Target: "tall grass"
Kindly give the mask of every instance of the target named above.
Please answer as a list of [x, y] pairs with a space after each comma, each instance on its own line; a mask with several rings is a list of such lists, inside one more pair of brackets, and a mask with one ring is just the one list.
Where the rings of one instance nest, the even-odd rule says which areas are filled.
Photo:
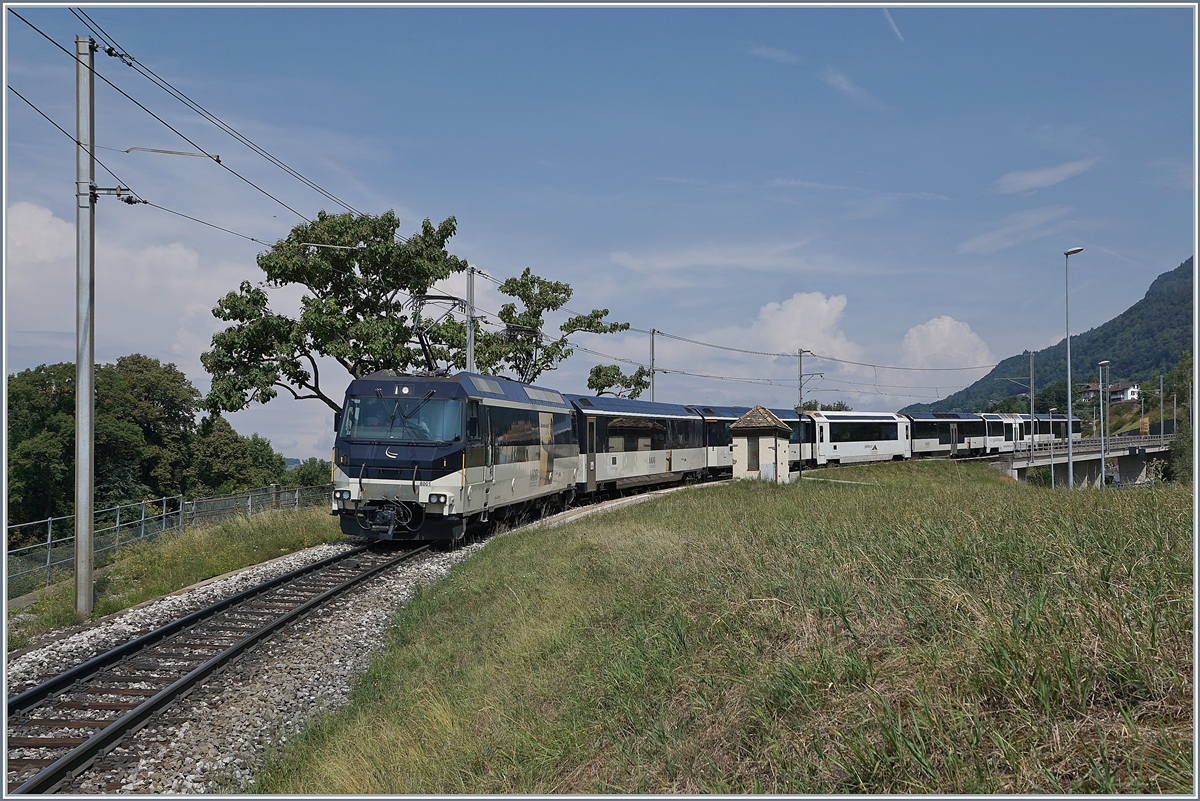
[[809, 482], [781, 487], [749, 482], [675, 494], [554, 529], [516, 532], [502, 537], [404, 607], [389, 643], [343, 711], [322, 716], [268, 765], [255, 790], [286, 793], [613, 792], [1188, 792], [1192, 791], [1192, 518], [1190, 493], [1174, 486], [1117, 492], [1053, 492], [1016, 485], [986, 466], [925, 463], [854, 469], [877, 486]]
[[[152, 541], [137, 542], [122, 549], [112, 567], [96, 577], [93, 618], [109, 614], [170, 593], [203, 580], [319, 544], [341, 540], [343, 536], [337, 524], [323, 508], [296, 511], [284, 510], [259, 515], [249, 519], [237, 517], [212, 525], [185, 528], [181, 533], [165, 535]], [[75, 611], [73, 581], [67, 581], [49, 589], [30, 607], [9, 610], [7, 648], [11, 650], [23, 647], [46, 632], [83, 623]]]

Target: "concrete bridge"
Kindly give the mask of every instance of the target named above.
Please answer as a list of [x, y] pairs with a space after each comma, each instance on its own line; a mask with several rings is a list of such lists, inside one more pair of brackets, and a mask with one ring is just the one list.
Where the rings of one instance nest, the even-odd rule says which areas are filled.
[[[1154, 458], [1165, 459], [1175, 435], [1109, 437], [1105, 441], [1105, 452], [1109, 475], [1117, 475], [1121, 484], [1131, 484], [1146, 480], [1148, 463]], [[1052, 450], [1050, 443], [1037, 443], [1032, 450], [1027, 446], [1012, 453], [987, 457], [994, 467], [1021, 481], [1026, 480], [1029, 467], [1052, 466], [1056, 485], [1067, 486], [1067, 443], [1054, 442]], [[1086, 487], [1099, 486], [1101, 474], [1101, 441], [1098, 437], [1076, 440], [1073, 445], [1074, 485]], [[1111, 464], [1114, 459], [1117, 463], [1117, 471], [1112, 471]]]

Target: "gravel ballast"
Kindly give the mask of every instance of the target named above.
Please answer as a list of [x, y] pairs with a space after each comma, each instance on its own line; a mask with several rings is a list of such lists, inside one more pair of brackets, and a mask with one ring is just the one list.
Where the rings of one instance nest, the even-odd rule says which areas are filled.
[[[381, 647], [390, 618], [419, 585], [432, 583], [485, 544], [476, 543], [451, 552], [432, 550], [364, 584], [285, 629], [210, 679], [97, 762], [62, 791], [73, 793], [197, 793], [253, 791], [252, 778], [268, 749], [295, 736], [314, 714], [346, 705], [350, 690]], [[152, 628], [273, 577], [330, 556], [351, 545], [319, 546], [136, 608], [12, 660], [10, 691], [18, 675], [28, 683], [37, 675], [64, 670]]]

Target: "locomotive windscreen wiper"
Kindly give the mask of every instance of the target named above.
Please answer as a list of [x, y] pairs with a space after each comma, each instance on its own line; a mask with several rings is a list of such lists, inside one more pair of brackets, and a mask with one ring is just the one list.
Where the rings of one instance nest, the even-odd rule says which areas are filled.
[[[408, 422], [410, 417], [417, 413], [428, 401], [435, 394], [436, 390], [430, 389], [412, 409], [406, 412], [400, 409], [399, 399], [397, 399], [393, 407], [390, 411], [390, 417], [388, 430], [389, 436], [392, 431], [397, 414], [401, 416], [403, 428], [412, 429]], [[375, 390], [376, 394], [384, 404], [385, 411], [386, 409], [386, 400], [383, 394], [382, 389], [377, 387]]]

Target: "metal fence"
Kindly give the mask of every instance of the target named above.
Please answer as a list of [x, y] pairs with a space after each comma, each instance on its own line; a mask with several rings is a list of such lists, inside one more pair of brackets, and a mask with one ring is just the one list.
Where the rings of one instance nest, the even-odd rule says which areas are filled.
[[[93, 535], [94, 567], [101, 567], [111, 562], [120, 548], [133, 543], [152, 539], [165, 532], [178, 531], [184, 527], [216, 523], [236, 516], [247, 517], [275, 509], [298, 509], [329, 503], [332, 484], [310, 487], [286, 488], [276, 485], [248, 490], [244, 492], [186, 501], [180, 495], [113, 507], [95, 512]], [[11, 599], [45, 586], [74, 573], [75, 519], [73, 515], [8, 526], [6, 545], [7, 567], [7, 597]], [[13, 544], [37, 540], [31, 544], [13, 548]]]

